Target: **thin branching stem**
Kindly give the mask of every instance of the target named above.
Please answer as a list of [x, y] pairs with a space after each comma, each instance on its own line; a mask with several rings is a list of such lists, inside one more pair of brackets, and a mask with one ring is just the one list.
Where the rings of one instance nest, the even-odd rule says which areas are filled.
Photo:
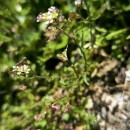
[[73, 40], [76, 45], [77, 45], [81, 52], [83, 56], [85, 64], [85, 68], [84, 66], [85, 72], [87, 69], [87, 60], [84, 52], [82, 48], [77, 42], [77, 40], [73, 37], [71, 36], [62, 29], [60, 27], [56, 26], [56, 28], [62, 32], [71, 39]]
[[71, 65], [71, 67], [75, 73], [77, 78], [79, 77], [78, 75], [78, 71], [77, 73], [76, 69], [74, 65]]
[[54, 103], [59, 101], [60, 100], [64, 98], [68, 98], [68, 95], [64, 95], [66, 96], [62, 96], [52, 102], [51, 104], [55, 104]]

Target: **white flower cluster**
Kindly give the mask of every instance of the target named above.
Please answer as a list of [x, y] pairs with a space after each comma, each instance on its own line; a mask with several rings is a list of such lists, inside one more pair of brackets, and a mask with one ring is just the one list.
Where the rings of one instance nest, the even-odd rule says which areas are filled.
[[58, 18], [59, 12], [59, 10], [55, 7], [53, 6], [49, 8], [48, 11], [49, 12], [44, 13], [40, 13], [37, 17], [37, 22], [39, 22], [43, 21], [47, 24], [53, 23], [55, 20], [56, 19]]
[[17, 73], [17, 75], [21, 75], [28, 74], [30, 70], [31, 70], [29, 66], [24, 64], [24, 65], [19, 66], [15, 65], [17, 66], [13, 66], [13, 70], [12, 71]]

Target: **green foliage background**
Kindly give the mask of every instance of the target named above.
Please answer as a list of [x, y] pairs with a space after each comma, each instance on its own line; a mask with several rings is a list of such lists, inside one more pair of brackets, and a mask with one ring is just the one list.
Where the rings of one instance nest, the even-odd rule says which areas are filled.
[[[97, 82], [90, 76], [97, 64], [106, 59], [100, 54], [100, 50], [104, 50], [111, 58], [116, 58], [121, 64], [126, 65], [128, 61], [130, 52], [130, 37], [129, 33], [130, 19], [130, 0], [123, 1], [105, 0], [96, 1], [98, 0], [87, 0], [89, 7], [89, 13], [84, 3], [83, 8], [77, 8], [74, 4], [74, 0], [33, 0], [28, 1], [24, 0], [0, 0], [0, 114], [0, 130], [18, 130], [23, 129], [27, 130], [36, 129], [43, 129], [50, 130], [63, 129], [62, 127], [64, 123], [73, 125], [73, 127], [82, 126], [86, 129], [97, 129], [96, 119], [94, 114], [88, 114], [85, 108], [87, 101], [86, 95], [84, 94], [91, 82]], [[84, 62], [83, 57], [77, 46], [71, 39], [61, 33], [54, 42], [47, 42], [47, 38], [45, 36], [43, 31], [46, 27], [45, 24], [36, 22], [37, 15], [41, 12], [46, 12], [49, 7], [55, 6], [63, 13], [66, 18], [69, 16], [69, 12], [76, 12], [83, 18], [72, 21], [66, 29], [67, 33], [69, 34], [73, 33], [79, 44], [83, 49], [85, 53], [87, 61], [87, 71], [84, 71]], [[45, 116], [41, 120], [37, 121], [34, 120], [34, 116], [48, 110], [46, 104], [50, 102], [51, 104], [51, 97], [56, 98], [61, 95], [60, 93], [66, 96], [57, 103], [63, 106], [69, 101], [72, 106], [71, 112], [66, 113], [56, 112], [49, 110]], [[26, 77], [21, 77], [11, 74], [12, 67], [26, 56], [32, 72]], [[68, 56], [71, 62], [75, 64], [79, 76], [78, 81], [71, 67], [64, 64], [55, 56], [60, 53], [65, 49], [66, 45], [68, 45]], [[20, 92], [19, 88], [23, 85], [27, 86], [26, 90]], [[83, 46], [88, 46], [88, 48], [83, 48]], [[94, 48], [89, 45], [92, 43]], [[90, 28], [92, 32], [91, 35]]]

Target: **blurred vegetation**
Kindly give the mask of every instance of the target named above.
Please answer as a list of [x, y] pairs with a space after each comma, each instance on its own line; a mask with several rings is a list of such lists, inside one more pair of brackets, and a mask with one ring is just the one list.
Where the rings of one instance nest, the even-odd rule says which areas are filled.
[[[75, 0], [35, 0], [31, 1], [21, 0], [1, 0], [0, 4], [0, 71], [0, 130], [33, 130], [37, 129], [46, 130], [56, 130], [73, 129], [80, 130], [82, 126], [86, 130], [98, 130], [98, 124], [94, 113], [88, 113], [86, 109], [87, 99], [86, 95], [90, 84], [95, 83], [99, 80], [101, 80], [106, 84], [117, 84], [114, 79], [116, 74], [110, 73], [105, 69], [106, 74], [98, 74], [99, 70], [98, 65], [102, 62], [110, 59], [115, 59], [118, 61], [117, 68], [125, 67], [129, 68], [130, 42], [130, 0], [123, 1], [119, 0], [118, 1], [110, 0], [84, 0], [81, 6], [78, 7], [74, 4]], [[68, 34], [76, 39], [76, 44], [72, 38], [67, 36], [62, 32], [58, 32], [55, 40], [49, 41], [46, 36], [50, 37], [54, 32], [46, 32], [45, 30], [47, 26], [43, 23], [37, 23], [36, 18], [40, 12], [46, 12], [52, 6], [57, 7], [66, 18], [70, 18], [70, 22], [64, 25], [62, 24], [58, 26], [63, 27]], [[26, 57], [27, 63], [31, 69], [30, 73], [24, 76], [19, 76], [11, 72], [14, 65]], [[57, 54], [61, 54], [67, 47], [67, 56], [72, 65], [62, 62], [57, 56]], [[50, 108], [53, 103], [61, 106], [61, 110], [54, 110]], [[40, 120], [36, 121], [34, 117], [39, 114], [43, 113], [47, 112]], [[69, 101], [72, 109], [68, 112], [64, 112]], [[76, 68], [77, 77], [76, 77], [73, 66]], [[85, 61], [82, 51], [83, 51], [86, 59]], [[109, 71], [113, 70], [109, 65]], [[75, 19], [76, 15], [81, 16]], [[111, 65], [114, 62], [111, 60]], [[74, 12], [76, 13], [69, 13]]]

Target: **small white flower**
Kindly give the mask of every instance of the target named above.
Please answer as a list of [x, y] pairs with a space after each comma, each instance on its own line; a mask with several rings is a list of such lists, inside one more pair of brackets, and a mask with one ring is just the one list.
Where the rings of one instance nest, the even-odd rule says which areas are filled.
[[37, 22], [39, 22], [43, 19], [43, 15], [45, 14], [41, 13], [37, 16]]
[[58, 9], [55, 7], [53, 6], [49, 8], [48, 11], [49, 12], [51, 13], [58, 12]]
[[30, 69], [31, 70], [28, 65], [23, 65], [23, 72], [25, 73], [29, 73]]
[[22, 72], [18, 71], [17, 74], [18, 75], [22, 75]]
[[130, 81], [130, 70], [129, 70], [125, 72], [126, 74], [126, 80], [129, 81]]
[[13, 70], [11, 71], [17, 71], [18, 70], [18, 66], [13, 66]]
[[75, 4], [77, 7], [81, 7], [80, 6], [82, 2], [82, 0], [75, 0]]

